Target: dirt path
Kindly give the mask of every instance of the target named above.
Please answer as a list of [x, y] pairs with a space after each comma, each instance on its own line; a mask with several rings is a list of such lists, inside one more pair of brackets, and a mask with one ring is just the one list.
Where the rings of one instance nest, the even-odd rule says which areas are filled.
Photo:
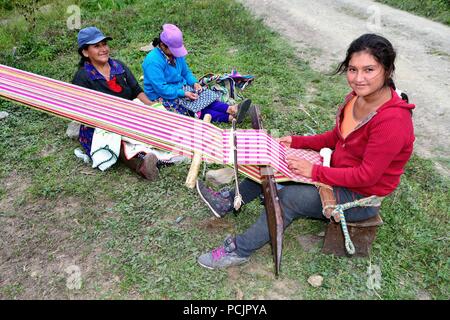
[[415, 152], [422, 156], [433, 160], [440, 172], [446, 176], [450, 175], [450, 109], [450, 27], [371, 1], [363, 0], [320, 0], [316, 1], [302, 0], [239, 0], [257, 16], [262, 18], [267, 25], [287, 38], [297, 49], [300, 57], [309, 61], [312, 67], [321, 71], [328, 71], [345, 56], [345, 52], [351, 41], [364, 33], [375, 32], [386, 36], [393, 44], [397, 51], [398, 57], [396, 65], [397, 69], [395, 79], [397, 87], [408, 93], [411, 102], [416, 104], [414, 118], [416, 137]]

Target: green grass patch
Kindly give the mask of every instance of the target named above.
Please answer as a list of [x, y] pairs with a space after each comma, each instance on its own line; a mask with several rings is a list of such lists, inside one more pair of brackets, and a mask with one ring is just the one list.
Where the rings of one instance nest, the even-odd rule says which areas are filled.
[[388, 0], [377, 0], [377, 2], [383, 3], [396, 8], [416, 14], [447, 25], [450, 25], [450, 2], [447, 0]]
[[[207, 299], [266, 298], [307, 299], [413, 299], [424, 290], [432, 299], [448, 299], [449, 262], [448, 253], [449, 184], [433, 170], [431, 162], [414, 156], [408, 165], [400, 186], [382, 205], [382, 214], [385, 224], [380, 228], [370, 259], [351, 259], [322, 255], [319, 251], [305, 252], [297, 240], [298, 235], [316, 234], [323, 230], [323, 223], [307, 220], [297, 221], [286, 231], [281, 276], [275, 280], [270, 249], [267, 245], [253, 256], [250, 263], [239, 268], [212, 272], [199, 267], [196, 262], [198, 255], [219, 245], [227, 234], [242, 232], [255, 221], [263, 207], [256, 201], [246, 206], [238, 216], [230, 215], [221, 220], [213, 219], [195, 192], [184, 187], [188, 164], [163, 169], [159, 180], [151, 183], [144, 181], [120, 164], [105, 172], [93, 170], [74, 157], [73, 150], [79, 144], [65, 137], [66, 121], [1, 99], [0, 108], [11, 114], [0, 123], [0, 177], [3, 186], [0, 190], [0, 224], [7, 228], [0, 240], [8, 244], [9, 270], [18, 270], [7, 274], [0, 295], [4, 298], [72, 298]], [[138, 50], [158, 34], [161, 24], [169, 21], [178, 24], [183, 31], [189, 54], [186, 59], [197, 76], [209, 73], [227, 73], [234, 67], [243, 74], [252, 74], [257, 78], [244, 94], [262, 107], [264, 125], [274, 135], [318, 133], [332, 128], [337, 106], [348, 89], [343, 78], [318, 73], [297, 57], [288, 43], [251, 16], [242, 6], [230, 0], [142, 1], [79, 1], [83, 26], [95, 25], [115, 40], [110, 42], [113, 56], [125, 62], [138, 78], [142, 73], [140, 65], [146, 54]], [[50, 11], [37, 14], [37, 23], [32, 33], [23, 32], [28, 28], [25, 20], [12, 10], [0, 5], [1, 16], [11, 13], [9, 21], [0, 28], [0, 63], [69, 82], [77, 69], [76, 32], [66, 28], [68, 2], [51, 2]], [[80, 290], [70, 292], [64, 285], [63, 259], [82, 266], [84, 284]], [[24, 261], [37, 261], [46, 268], [39, 281], [32, 282], [23, 268]], [[367, 288], [369, 264], [379, 266], [382, 274], [381, 288], [375, 291]], [[322, 274], [325, 283], [319, 288], [313, 288], [306, 281], [313, 274]], [[13, 232], [17, 236], [5, 238]]]

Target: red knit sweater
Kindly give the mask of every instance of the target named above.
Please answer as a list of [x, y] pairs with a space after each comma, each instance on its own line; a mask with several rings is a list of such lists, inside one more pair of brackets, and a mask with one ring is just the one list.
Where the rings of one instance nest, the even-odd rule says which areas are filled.
[[405, 166], [413, 151], [414, 133], [411, 111], [415, 106], [407, 103], [399, 97], [395, 91], [391, 89], [392, 98], [384, 104], [375, 112], [371, 114], [352, 132], [344, 139], [340, 132], [340, 126], [343, 114], [343, 108], [356, 93], [350, 93], [346, 98], [344, 104], [339, 108], [334, 129], [318, 135], [310, 136], [293, 136], [291, 147], [296, 148], [319, 150], [326, 147], [334, 149], [331, 161], [331, 169], [318, 165], [313, 165], [312, 179], [332, 186], [341, 186], [366, 196], [372, 195], [385, 196], [395, 190], [398, 185]]

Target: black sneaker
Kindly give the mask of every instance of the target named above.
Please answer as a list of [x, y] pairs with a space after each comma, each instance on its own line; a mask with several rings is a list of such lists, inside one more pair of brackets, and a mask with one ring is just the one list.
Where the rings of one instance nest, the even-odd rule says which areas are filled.
[[162, 170], [160, 169], [164, 167], [169, 167], [174, 165], [176, 163], [169, 161], [171, 160], [159, 160], [159, 158], [156, 164], [158, 170]]
[[222, 193], [214, 191], [206, 186], [201, 180], [197, 180], [196, 186], [199, 194], [202, 199], [207, 205], [216, 217], [220, 218], [224, 216], [231, 211], [233, 207], [233, 203], [230, 196]]

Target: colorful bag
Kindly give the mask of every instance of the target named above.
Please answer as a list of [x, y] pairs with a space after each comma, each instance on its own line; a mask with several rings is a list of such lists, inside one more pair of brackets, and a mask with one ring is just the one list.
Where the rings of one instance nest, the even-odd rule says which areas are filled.
[[[199, 98], [195, 100], [191, 100], [186, 98], [179, 99], [179, 104], [185, 108], [195, 113], [202, 110], [208, 106], [215, 101], [219, 99], [219, 95], [215, 92], [209, 89], [203, 89], [199, 94]], [[188, 91], [195, 92], [194, 88], [186, 85], [182, 87], [184, 91]]]
[[240, 100], [244, 99], [242, 92], [244, 89], [254, 81], [255, 77], [251, 75], [241, 75], [234, 67], [231, 72], [232, 73], [222, 75], [209, 73], [200, 78], [199, 81], [200, 85], [205, 86], [220, 95], [220, 101], [231, 105], [236, 103]]

